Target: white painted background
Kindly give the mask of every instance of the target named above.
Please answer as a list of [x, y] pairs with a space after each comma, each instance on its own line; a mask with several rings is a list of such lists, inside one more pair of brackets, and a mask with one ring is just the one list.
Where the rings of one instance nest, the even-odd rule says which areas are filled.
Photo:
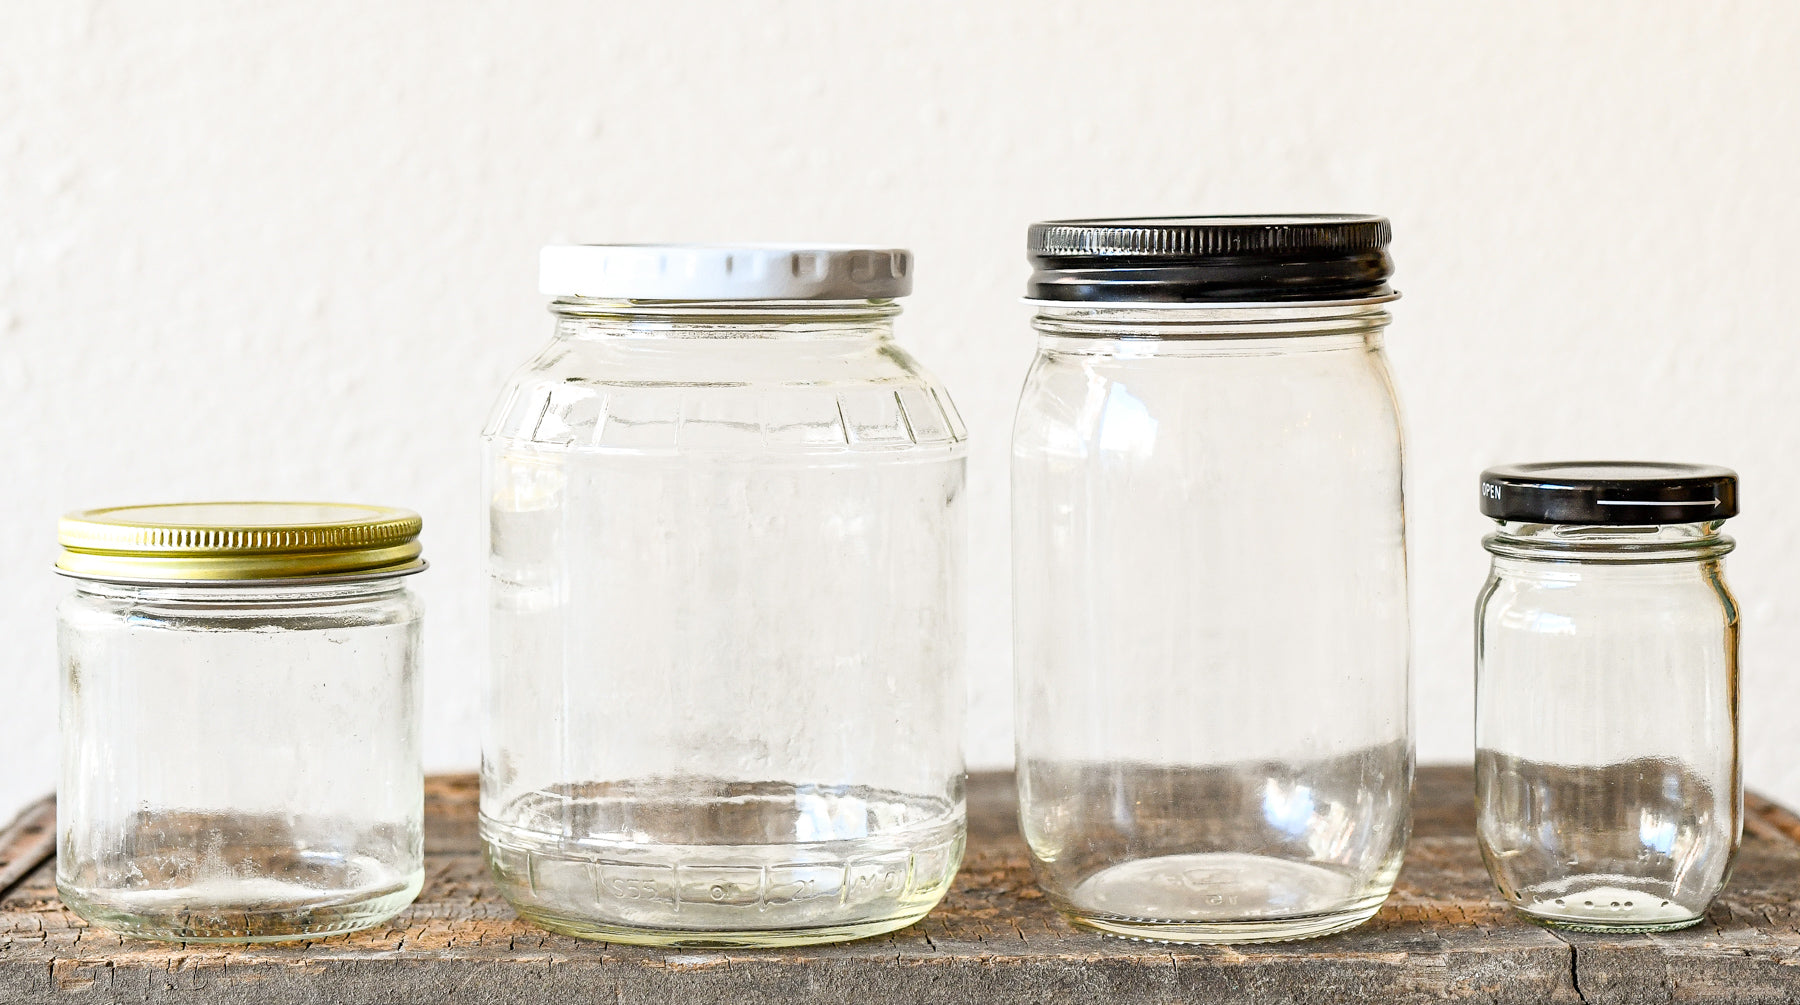
[[476, 432], [503, 378], [548, 336], [534, 265], [544, 242], [768, 239], [891, 242], [917, 250], [919, 280], [899, 334], [950, 386], [974, 435], [970, 761], [983, 767], [1010, 760], [1006, 448], [1011, 407], [1033, 347], [1021, 295], [1023, 230], [1033, 219], [1073, 215], [1332, 210], [1383, 212], [1394, 220], [1400, 301], [1389, 345], [1409, 429], [1419, 750], [1427, 761], [1471, 756], [1470, 607], [1485, 570], [1475, 474], [1489, 462], [1599, 455], [1729, 463], [1745, 476], [1731, 576], [1745, 608], [1745, 746], [1750, 784], [1800, 804], [1800, 604], [1789, 571], [1800, 558], [1800, 346], [1794, 276], [1800, 221], [1800, 4], [1617, 0], [1558, 3], [1094, 2], [793, 3], [135, 2], [13, 0], [0, 6], [0, 631], [4, 641], [0, 817], [52, 785], [54, 762], [54, 517], [71, 508], [146, 501], [244, 497], [344, 498], [414, 506], [427, 520], [428, 766], [470, 769], [477, 759], [480, 592]]

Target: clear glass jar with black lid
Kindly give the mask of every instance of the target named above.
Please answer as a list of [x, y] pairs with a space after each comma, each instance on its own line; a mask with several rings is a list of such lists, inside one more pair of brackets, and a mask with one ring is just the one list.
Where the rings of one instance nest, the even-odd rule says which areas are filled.
[[1720, 526], [1738, 512], [1736, 475], [1725, 467], [1608, 461], [1523, 464], [1491, 468], [1481, 476], [1481, 511], [1499, 525], [1483, 542], [1494, 560], [1476, 609], [1476, 717], [1478, 834], [1487, 868], [1506, 901], [1532, 922], [1575, 930], [1658, 931], [1696, 924], [1725, 884], [1741, 833], [1742, 799], [1738, 746], [1738, 609], [1723, 577], [1721, 560], [1734, 546]]
[[76, 585], [59, 607], [61, 771], [57, 795], [57, 888], [65, 904], [85, 920], [123, 934], [184, 942], [264, 942], [318, 937], [376, 925], [410, 905], [423, 883], [423, 785], [419, 741], [421, 607], [404, 578], [423, 569], [418, 515], [395, 508], [339, 504], [251, 502], [131, 506], [71, 513], [59, 525], [59, 570]]
[[1391, 890], [1407, 839], [1412, 757], [1401, 431], [1382, 344], [1391, 292], [1388, 221], [1366, 216], [1274, 216], [1062, 221], [1033, 225], [1028, 238], [1038, 349], [1016, 413], [1012, 461], [1017, 757], [1021, 820], [1041, 886], [1074, 922], [1120, 936], [1186, 942], [1270, 941], [1329, 934], [1370, 918]]

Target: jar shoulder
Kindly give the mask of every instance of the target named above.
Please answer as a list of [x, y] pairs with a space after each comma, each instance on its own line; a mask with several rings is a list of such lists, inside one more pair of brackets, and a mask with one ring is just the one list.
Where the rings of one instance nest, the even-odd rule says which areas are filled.
[[1107, 455], [1122, 444], [1141, 457], [1231, 437], [1233, 442], [1281, 453], [1331, 441], [1381, 452], [1385, 462], [1398, 463], [1401, 437], [1399, 405], [1380, 349], [1353, 340], [1327, 349], [1308, 351], [1255, 351], [1239, 346], [1194, 347], [1181, 352], [1114, 344], [1113, 351], [1071, 351], [1041, 344], [1024, 383], [1013, 425], [1014, 457]]
[[778, 337], [622, 337], [576, 338], [558, 335], [513, 374], [509, 387], [533, 386], [546, 383], [576, 383], [594, 385], [701, 387], [725, 385], [769, 388], [844, 383], [914, 383], [936, 387], [937, 382], [916, 358], [891, 338], [859, 337], [782, 338]]
[[554, 448], [591, 448], [636, 451], [725, 451], [956, 448], [966, 439], [966, 429], [945, 387], [914, 358], [890, 340], [674, 339], [558, 340], [514, 375], [496, 403], [483, 433], [489, 439]]
[[1697, 619], [1712, 623], [1737, 624], [1737, 604], [1716, 562], [1621, 564], [1560, 562], [1525, 563], [1508, 562], [1492, 571], [1478, 599], [1477, 618], [1490, 630], [1520, 629], [1540, 632], [1548, 629], [1598, 631], [1605, 627], [1638, 632], [1647, 626]]

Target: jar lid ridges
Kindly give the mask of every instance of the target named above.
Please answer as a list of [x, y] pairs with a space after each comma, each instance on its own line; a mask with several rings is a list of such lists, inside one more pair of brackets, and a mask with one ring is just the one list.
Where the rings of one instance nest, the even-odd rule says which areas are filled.
[[1161, 302], [1201, 304], [1331, 302], [1392, 297], [1386, 282], [1394, 270], [1386, 249], [1392, 238], [1390, 222], [1381, 216], [1343, 214], [1117, 218], [1043, 221], [1028, 228], [1028, 258], [1035, 270], [1028, 286], [1027, 298], [1051, 301], [1100, 302]]
[[56, 565], [65, 573], [99, 579], [156, 580], [234, 580], [308, 577], [412, 570], [420, 565], [422, 519], [415, 513], [397, 508], [328, 503], [234, 502], [112, 507], [68, 514], [59, 521], [58, 540], [64, 550]]
[[1216, 217], [1131, 220], [1051, 221], [1033, 224], [1028, 232], [1028, 251], [1034, 256], [1058, 256], [1183, 257], [1315, 251], [1380, 251], [1391, 242], [1391, 224], [1383, 217], [1320, 217], [1316, 219], [1264, 217]]
[[540, 259], [540, 292], [550, 296], [618, 300], [845, 300], [890, 299], [909, 295], [912, 284], [912, 256], [909, 250], [885, 247], [823, 244], [659, 245], [593, 244], [544, 247]]

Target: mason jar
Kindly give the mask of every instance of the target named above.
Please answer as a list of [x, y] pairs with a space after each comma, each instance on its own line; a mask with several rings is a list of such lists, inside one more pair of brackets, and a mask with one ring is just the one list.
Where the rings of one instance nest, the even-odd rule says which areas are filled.
[[541, 290], [552, 297], [553, 339], [504, 389], [485, 432], [491, 648], [479, 826], [498, 886], [526, 921], [575, 936], [648, 944], [787, 945], [852, 939], [912, 924], [943, 897], [963, 855], [964, 429], [943, 388], [891, 337], [912, 264], [907, 251], [831, 246], [576, 246], [545, 249]]
[[1059, 221], [1034, 225], [1028, 233], [1038, 348], [1017, 409], [1012, 465], [1017, 763], [1021, 821], [1041, 887], [1074, 923], [1129, 938], [1214, 943], [1299, 939], [1353, 927], [1376, 912], [1395, 881], [1407, 837], [1412, 766], [1401, 434], [1381, 339], [1389, 318], [1389, 223], [1378, 216], [1281, 216]]
[[1737, 477], [1725, 467], [1637, 462], [1510, 464], [1482, 474], [1480, 510], [1499, 525], [1484, 541], [1493, 567], [1476, 607], [1477, 808], [1480, 845], [1488, 870], [1505, 900], [1529, 920], [1556, 927], [1596, 931], [1660, 931], [1696, 924], [1725, 884], [1742, 831], [1738, 721], [1738, 611], [1720, 564], [1734, 542], [1719, 532], [1724, 520], [1737, 514]]
[[316, 937], [370, 927], [406, 908], [421, 890], [423, 797], [418, 725], [420, 608], [402, 578], [421, 570], [418, 515], [385, 507], [300, 503], [202, 503], [111, 508], [72, 514], [61, 521], [59, 570], [76, 584], [59, 608], [61, 776], [57, 794], [57, 887], [64, 904], [87, 921], [125, 935], [189, 942], [259, 942]]

